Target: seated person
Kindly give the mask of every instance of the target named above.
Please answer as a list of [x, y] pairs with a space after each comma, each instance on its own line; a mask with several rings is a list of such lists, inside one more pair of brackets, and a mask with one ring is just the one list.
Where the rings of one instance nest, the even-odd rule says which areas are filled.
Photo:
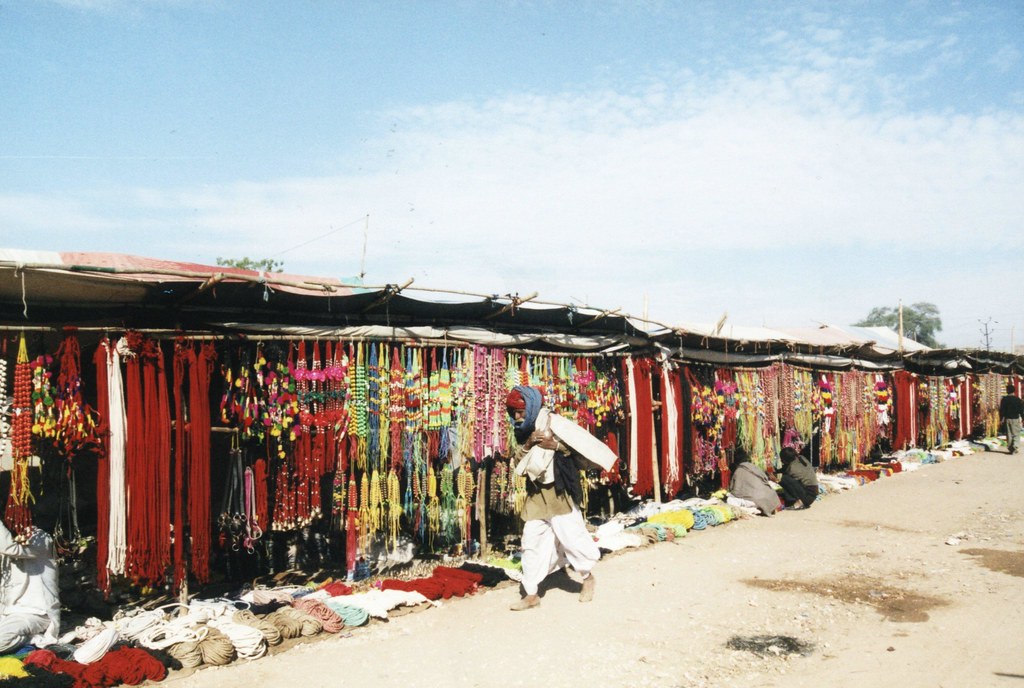
[[41, 529], [33, 526], [25, 542], [16, 539], [4, 523], [0, 520], [0, 566], [2, 573], [0, 580], [0, 655], [13, 652], [29, 643], [42, 647], [56, 642], [60, 629], [60, 605], [55, 548], [51, 536]]
[[782, 472], [779, 482], [782, 489], [782, 497], [787, 507], [797, 509], [810, 507], [818, 497], [819, 491], [816, 473], [809, 459], [802, 455], [798, 455], [792, 447], [784, 447], [780, 452], [780, 457], [782, 464]]
[[739, 446], [735, 448], [729, 492], [734, 496], [753, 502], [763, 515], [771, 516], [780, 508], [780, 500], [767, 475], [762, 469], [748, 461], [748, 456], [745, 450]]

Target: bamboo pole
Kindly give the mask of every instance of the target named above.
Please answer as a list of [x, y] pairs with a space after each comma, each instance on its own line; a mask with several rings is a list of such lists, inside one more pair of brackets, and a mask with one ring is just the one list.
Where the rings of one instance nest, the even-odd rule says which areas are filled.
[[510, 303], [505, 305], [499, 310], [486, 315], [481, 319], [488, 320], [503, 314], [508, 311], [536, 298], [538, 296], [538, 292], [533, 292], [533, 293], [523, 298], [513, 297]]

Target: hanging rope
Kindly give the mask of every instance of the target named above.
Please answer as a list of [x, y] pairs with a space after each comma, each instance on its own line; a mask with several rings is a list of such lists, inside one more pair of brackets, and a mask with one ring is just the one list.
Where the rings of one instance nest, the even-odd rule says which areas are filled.
[[111, 349], [108, 370], [109, 376], [107, 384], [109, 407], [108, 416], [109, 436], [109, 529], [107, 567], [110, 574], [119, 575], [124, 574], [127, 548], [127, 499], [126, 486], [127, 420], [125, 401], [125, 395], [121, 364], [122, 358], [129, 353], [126, 340], [121, 337]]
[[15, 368], [13, 402], [11, 412], [13, 416], [11, 439], [13, 464], [9, 493], [4, 518], [6, 525], [19, 541], [28, 537], [32, 525], [29, 504], [31, 497], [29, 489], [28, 469], [32, 452], [32, 378], [24, 334], [21, 333]]
[[[211, 414], [209, 398], [210, 381], [217, 355], [212, 342], [204, 342], [197, 351], [190, 349], [189, 356], [190, 444], [188, 474], [188, 518], [191, 541], [190, 555], [192, 573], [200, 584], [209, 582], [210, 574], [209, 563], [212, 527], [210, 508], [211, 502], [210, 463]], [[262, 523], [266, 523], [265, 505]], [[264, 506], [266, 477], [264, 472]]]
[[192, 348], [181, 337], [174, 342], [173, 376], [174, 416], [175, 420], [173, 461], [174, 465], [174, 486], [172, 491], [173, 507], [173, 547], [172, 551], [173, 573], [172, 585], [175, 590], [179, 590], [187, 577], [187, 563], [185, 559], [185, 528], [183, 508], [184, 495], [188, 489], [184, 479], [190, 446], [186, 440], [189, 420], [183, 397], [185, 372], [190, 360], [188, 353]]

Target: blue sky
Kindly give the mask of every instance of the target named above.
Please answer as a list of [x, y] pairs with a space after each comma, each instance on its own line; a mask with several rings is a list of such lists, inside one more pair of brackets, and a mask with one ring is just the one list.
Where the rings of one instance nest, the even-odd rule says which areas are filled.
[[186, 0], [0, 0], [0, 248], [120, 252], [213, 264], [218, 256], [276, 257], [293, 273], [345, 277], [361, 271], [364, 217], [370, 215], [365, 267], [367, 284], [402, 283], [483, 293], [540, 293], [540, 299], [615, 308], [668, 323], [714, 322], [726, 311], [733, 324], [783, 327], [854, 323], [875, 306], [931, 301], [941, 309], [945, 345], [978, 346], [981, 320], [994, 319], [994, 347], [1024, 343], [1024, 13], [1022, 2], [605, 2], [529, 1], [374, 2]]

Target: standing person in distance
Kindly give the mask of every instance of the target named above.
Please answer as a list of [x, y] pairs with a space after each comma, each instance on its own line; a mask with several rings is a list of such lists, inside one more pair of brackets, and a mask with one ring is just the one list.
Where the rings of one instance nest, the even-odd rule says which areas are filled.
[[1009, 454], [1015, 454], [1019, 443], [1022, 424], [1022, 417], [1024, 417], [1024, 403], [1015, 393], [1015, 388], [1012, 383], [1007, 385], [1005, 396], [1001, 399], [999, 411], [1000, 421], [1004, 424], [1007, 437], [1007, 448]]

